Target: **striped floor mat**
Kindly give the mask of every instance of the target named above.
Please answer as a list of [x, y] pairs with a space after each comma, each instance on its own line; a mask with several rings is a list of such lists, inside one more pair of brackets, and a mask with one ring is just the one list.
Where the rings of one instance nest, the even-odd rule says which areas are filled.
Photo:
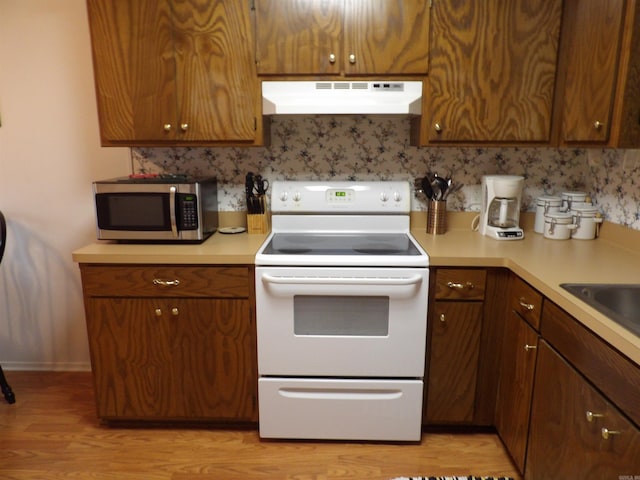
[[391, 480], [514, 480], [510, 477], [495, 477], [477, 476], [469, 475], [467, 476], [425, 476], [403, 477], [397, 477]]

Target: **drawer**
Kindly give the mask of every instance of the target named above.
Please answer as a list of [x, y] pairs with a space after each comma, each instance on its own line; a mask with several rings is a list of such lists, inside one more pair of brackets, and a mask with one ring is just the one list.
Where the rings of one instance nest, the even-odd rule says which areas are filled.
[[261, 438], [321, 439], [332, 440], [417, 441], [421, 439], [421, 421], [423, 382], [419, 380], [333, 379], [308, 378], [304, 379], [269, 377], [259, 379], [259, 429]]
[[250, 277], [249, 267], [225, 267], [162, 265], [135, 266], [121, 265], [94, 265], [80, 264], [84, 293], [89, 296], [109, 297], [113, 296], [126, 297], [211, 297], [248, 298], [250, 290]]
[[513, 275], [510, 282], [509, 301], [509, 308], [516, 312], [532, 326], [538, 331], [540, 327], [540, 321], [542, 310], [543, 295], [517, 276]]
[[542, 325], [542, 334], [545, 339], [578, 370], [587, 378], [635, 423], [640, 426], [640, 368], [597, 336], [555, 304], [547, 300], [544, 306]]
[[435, 298], [441, 300], [441, 299], [452, 300], [483, 300], [485, 292], [486, 278], [487, 273], [485, 269], [445, 269], [436, 269], [435, 290]]

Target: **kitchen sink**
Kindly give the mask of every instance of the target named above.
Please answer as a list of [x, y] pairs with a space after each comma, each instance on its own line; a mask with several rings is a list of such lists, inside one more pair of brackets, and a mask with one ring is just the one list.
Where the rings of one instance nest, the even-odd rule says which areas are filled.
[[560, 286], [604, 315], [636, 335], [640, 337], [640, 284], [593, 284], [565, 283]]

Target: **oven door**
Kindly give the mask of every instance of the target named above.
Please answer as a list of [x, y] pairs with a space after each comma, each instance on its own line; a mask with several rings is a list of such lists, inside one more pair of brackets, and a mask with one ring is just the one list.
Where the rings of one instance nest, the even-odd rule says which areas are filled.
[[259, 373], [263, 376], [293, 376], [422, 378], [424, 370], [427, 314], [428, 268], [256, 267], [256, 297]]

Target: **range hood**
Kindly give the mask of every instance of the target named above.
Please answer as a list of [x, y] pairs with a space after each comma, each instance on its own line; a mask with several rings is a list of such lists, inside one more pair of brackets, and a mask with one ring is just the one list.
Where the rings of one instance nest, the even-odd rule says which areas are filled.
[[288, 114], [411, 114], [420, 115], [422, 103], [422, 81], [388, 81], [262, 81], [263, 115]]

